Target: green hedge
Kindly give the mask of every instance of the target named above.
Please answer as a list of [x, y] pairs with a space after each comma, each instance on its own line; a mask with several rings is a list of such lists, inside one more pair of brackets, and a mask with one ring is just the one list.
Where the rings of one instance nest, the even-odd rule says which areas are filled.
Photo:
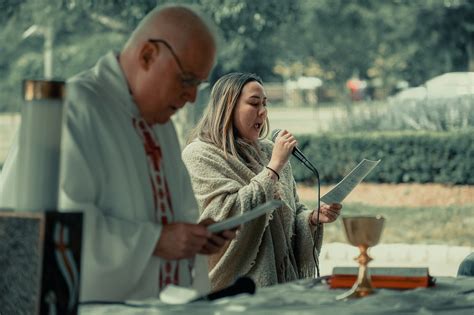
[[[410, 131], [408, 132], [386, 132], [354, 133], [346, 135], [326, 135], [316, 136], [304, 135], [298, 137], [298, 146], [319, 170], [322, 184], [336, 183], [364, 158], [375, 160], [381, 159], [380, 163], [368, 176], [364, 181], [387, 183], [404, 183], [409, 182], [428, 183], [463, 184], [474, 185], [474, 131], [450, 132], [430, 132]], [[292, 165], [296, 182], [315, 182], [314, 176], [294, 158], [292, 158]]]

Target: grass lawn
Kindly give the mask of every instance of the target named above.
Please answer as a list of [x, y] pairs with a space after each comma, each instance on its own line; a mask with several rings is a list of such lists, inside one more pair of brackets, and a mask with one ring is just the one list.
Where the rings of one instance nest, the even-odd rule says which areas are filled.
[[[453, 206], [439, 207], [387, 207], [361, 204], [359, 203], [343, 203], [342, 214], [347, 216], [360, 215], [381, 215], [385, 217], [385, 225], [381, 240], [382, 243], [428, 244], [441, 244], [461, 246], [474, 246], [474, 205]], [[342, 221], [338, 220], [334, 223], [325, 225], [324, 242], [346, 242], [343, 230]], [[312, 202], [305, 202], [306, 205], [312, 208], [316, 208], [316, 203]]]

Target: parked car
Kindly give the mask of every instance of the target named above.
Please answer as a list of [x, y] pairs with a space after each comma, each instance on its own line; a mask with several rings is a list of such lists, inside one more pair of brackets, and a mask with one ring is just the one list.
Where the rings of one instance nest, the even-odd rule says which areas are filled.
[[422, 86], [407, 88], [402, 90], [393, 97], [393, 100], [412, 100], [431, 99], [450, 98], [454, 98], [471, 95], [474, 96], [474, 72], [450, 72], [435, 77], [427, 81]]

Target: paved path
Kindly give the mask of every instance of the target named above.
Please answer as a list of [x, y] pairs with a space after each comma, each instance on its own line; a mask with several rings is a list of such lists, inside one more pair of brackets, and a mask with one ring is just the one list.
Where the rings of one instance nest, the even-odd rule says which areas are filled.
[[328, 131], [332, 128], [330, 122], [336, 118], [345, 115], [343, 111], [330, 108], [312, 109], [314, 108], [285, 108], [277, 107], [273, 108], [269, 107], [268, 114], [271, 129], [286, 129], [295, 134], [307, 134], [316, 133], [319, 131]]

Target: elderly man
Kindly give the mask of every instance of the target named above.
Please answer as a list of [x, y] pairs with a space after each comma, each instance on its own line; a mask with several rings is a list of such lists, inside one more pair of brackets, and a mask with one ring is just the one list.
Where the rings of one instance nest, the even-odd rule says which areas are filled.
[[[205, 22], [188, 7], [168, 6], [150, 12], [133, 33], [120, 54], [111, 52], [99, 60], [95, 67], [71, 78], [67, 85], [67, 118], [63, 133], [61, 176], [61, 209], [81, 210], [85, 212], [81, 289], [81, 300], [116, 300], [157, 297], [161, 289], [171, 283], [186, 286], [198, 283], [208, 285], [207, 263], [200, 254], [212, 254], [236, 235], [234, 231], [226, 231], [219, 235], [210, 234], [206, 228], [210, 220], [196, 224], [198, 210], [188, 174], [182, 161], [178, 140], [170, 117], [188, 102], [194, 102], [199, 84], [208, 77], [214, 62], [216, 47], [214, 37]], [[9, 206], [6, 180], [15, 172], [5, 172], [2, 177], [3, 193], [3, 206]]]

